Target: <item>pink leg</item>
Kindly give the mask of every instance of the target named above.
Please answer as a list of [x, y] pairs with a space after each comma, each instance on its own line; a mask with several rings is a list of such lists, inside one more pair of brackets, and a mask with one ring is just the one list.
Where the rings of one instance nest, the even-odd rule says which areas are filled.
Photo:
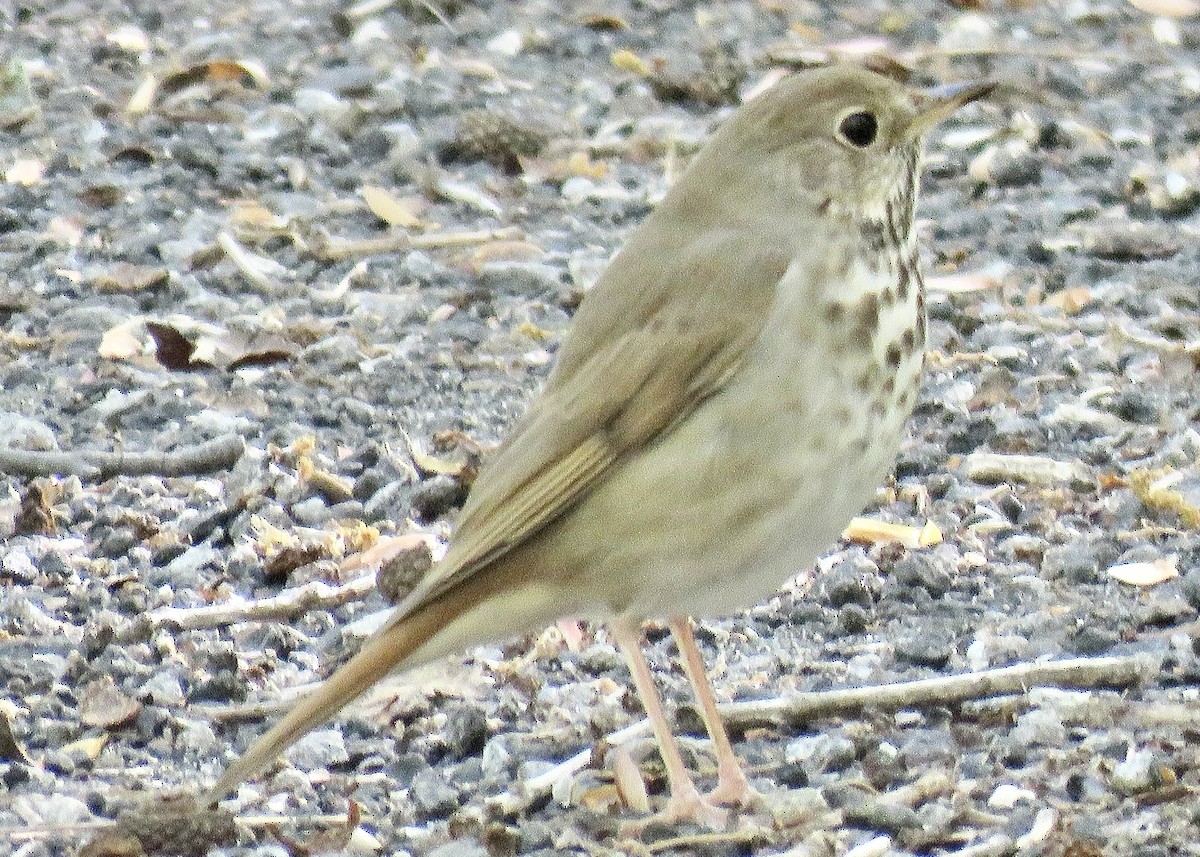
[[717, 804], [746, 806], [759, 796], [751, 786], [734, 751], [717, 708], [712, 688], [707, 676], [704, 663], [696, 643], [690, 620], [686, 616], [669, 620], [668, 624], [677, 644], [686, 673], [691, 683], [701, 711], [702, 717], [716, 753], [718, 769], [718, 786], [706, 797]]
[[652, 726], [667, 772], [670, 796], [667, 808], [657, 817], [665, 821], [692, 820], [709, 827], [723, 828], [726, 820], [725, 812], [712, 805], [701, 796], [685, 767], [665, 714], [648, 665], [641, 651], [641, 634], [637, 628], [623, 618], [608, 621], [610, 632], [625, 656], [644, 708]]

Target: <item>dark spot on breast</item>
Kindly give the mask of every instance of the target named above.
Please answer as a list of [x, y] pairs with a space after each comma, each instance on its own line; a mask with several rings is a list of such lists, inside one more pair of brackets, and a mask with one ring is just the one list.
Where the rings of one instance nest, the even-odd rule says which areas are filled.
[[883, 388], [883, 392], [889, 396], [893, 394], [895, 390], [895, 377], [889, 377], [884, 381]]
[[832, 197], [825, 197], [818, 205], [817, 210], [818, 214], [823, 215], [828, 212], [832, 204]]
[[878, 364], [872, 361], [867, 366], [857, 377], [855, 381], [855, 385], [860, 392], [869, 392], [878, 385], [878, 378], [880, 371]]
[[878, 293], [870, 292], [863, 297], [856, 310], [859, 327], [873, 330], [878, 327], [880, 311], [880, 301]]
[[915, 337], [913, 329], [908, 329], [903, 332], [900, 341], [904, 354], [910, 354], [914, 351]]
[[824, 316], [827, 321], [831, 323], [836, 323], [841, 321], [845, 318], [846, 309], [845, 305], [839, 302], [829, 302], [824, 307]]
[[888, 366], [894, 369], [898, 368], [901, 360], [901, 353], [900, 348], [894, 343], [890, 343], [886, 352], [886, 359]]
[[888, 245], [888, 227], [884, 222], [873, 220], [864, 220], [859, 223], [863, 247], [869, 256], [876, 256], [883, 252]]
[[879, 295], [873, 292], [864, 296], [862, 300], [855, 309], [855, 326], [851, 334], [853, 342], [861, 348], [869, 349], [879, 324], [880, 304]]
[[892, 287], [884, 287], [880, 294], [883, 307], [891, 307], [897, 302], [897, 293]]
[[908, 266], [902, 262], [899, 267], [897, 287], [900, 300], [907, 300], [909, 291], [910, 281], [910, 276]]

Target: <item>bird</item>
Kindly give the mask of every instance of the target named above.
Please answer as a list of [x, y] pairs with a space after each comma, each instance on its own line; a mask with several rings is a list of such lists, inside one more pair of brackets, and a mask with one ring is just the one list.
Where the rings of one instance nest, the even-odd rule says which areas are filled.
[[[657, 206], [634, 231], [580, 304], [544, 387], [505, 440], [484, 462], [466, 500], [444, 556], [360, 650], [231, 763], [204, 797], [211, 807], [386, 675], [574, 617], [603, 621], [626, 659], [664, 760], [669, 795], [659, 817], [719, 825], [726, 805], [749, 805], [755, 796], [721, 721], [689, 617], [716, 617], [760, 602], [828, 549], [892, 470], [918, 391], [926, 340], [924, 290], [914, 224], [924, 137], [941, 120], [993, 90], [987, 81], [916, 90], [861, 66], [838, 64], [791, 74], [737, 108], [710, 137]], [[677, 644], [717, 757], [717, 788], [703, 795], [684, 765], [643, 654], [640, 625], [665, 619]]]

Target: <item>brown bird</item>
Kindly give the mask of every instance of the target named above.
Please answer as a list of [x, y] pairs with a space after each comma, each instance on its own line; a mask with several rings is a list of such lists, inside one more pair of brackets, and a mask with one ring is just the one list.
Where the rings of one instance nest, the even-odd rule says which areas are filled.
[[[725, 734], [687, 616], [725, 614], [760, 601], [826, 550], [890, 471], [916, 396], [925, 343], [924, 297], [913, 226], [923, 133], [962, 105], [988, 94], [991, 84], [970, 84], [919, 93], [860, 67], [838, 66], [793, 75], [738, 109], [711, 138], [658, 207], [635, 232], [582, 303], [544, 391], [478, 475], [444, 559], [356, 655], [231, 764], [206, 796], [212, 804], [390, 672], [547, 625], [563, 615], [603, 619], [626, 656], [666, 764], [671, 794], [666, 816], [717, 822], [712, 803], [743, 803], [752, 793]], [[707, 799], [700, 795], [682, 762], [639, 645], [638, 623], [657, 616], [669, 620], [718, 756], [718, 786]]]

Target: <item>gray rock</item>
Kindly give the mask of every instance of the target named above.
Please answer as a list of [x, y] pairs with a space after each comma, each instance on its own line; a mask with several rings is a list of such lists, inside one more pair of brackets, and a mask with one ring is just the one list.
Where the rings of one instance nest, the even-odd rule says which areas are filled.
[[327, 769], [344, 763], [349, 759], [344, 737], [338, 728], [327, 728], [309, 733], [285, 752], [285, 756], [291, 764], [304, 771], [311, 771], [319, 769]]
[[459, 791], [446, 781], [445, 774], [435, 769], [427, 768], [418, 773], [412, 780], [410, 792], [418, 818], [429, 820], [447, 817], [460, 806]]

